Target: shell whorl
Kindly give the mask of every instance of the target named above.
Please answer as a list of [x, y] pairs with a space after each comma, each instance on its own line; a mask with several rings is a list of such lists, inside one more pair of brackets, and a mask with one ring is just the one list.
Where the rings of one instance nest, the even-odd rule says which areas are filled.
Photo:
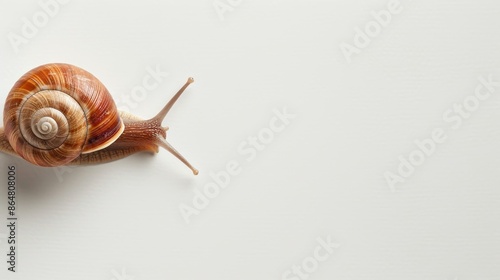
[[123, 133], [124, 126], [110, 94], [101, 82], [91, 74], [80, 68], [66, 64], [46, 64], [38, 67], [28, 72], [14, 85], [7, 98], [4, 111], [4, 123], [6, 136], [10, 144], [17, 154], [28, 161], [41, 166], [56, 166], [63, 165], [71, 161], [83, 153], [88, 153], [105, 148], [115, 141]]

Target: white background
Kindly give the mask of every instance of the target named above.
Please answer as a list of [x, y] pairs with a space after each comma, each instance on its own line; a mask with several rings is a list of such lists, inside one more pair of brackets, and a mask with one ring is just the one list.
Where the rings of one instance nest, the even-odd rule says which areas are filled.
[[[44, 10], [38, 1], [0, 1], [0, 93], [5, 97], [16, 80], [27, 71], [46, 62], [65, 62], [80, 66], [94, 74], [106, 85], [120, 106], [126, 105], [124, 98], [131, 99], [130, 112], [143, 117], [152, 117], [191, 75], [195, 81], [164, 121], [170, 128], [168, 140], [201, 171], [197, 177], [164, 149], [154, 156], [143, 154], [100, 166], [69, 168], [41, 168], [8, 156], [1, 155], [0, 225], [7, 224], [7, 165], [17, 166], [18, 273], [7, 272], [7, 227], [0, 226], [0, 279], [115, 279], [303, 279], [286, 272], [306, 261], [308, 279], [376, 280], [399, 279], [464, 280], [468, 279], [499, 280], [500, 272], [500, 88], [476, 105], [459, 126], [442, 118], [456, 104], [472, 99], [480, 77], [500, 81], [500, 3], [492, 0], [468, 1], [399, 1], [399, 11], [356, 53], [346, 57], [339, 46], [343, 43], [355, 46], [356, 27], [362, 30], [375, 19], [371, 12], [386, 9], [390, 1], [231, 1], [231, 9], [219, 14], [211, 1], [72, 1], [52, 7], [54, 13], [43, 23]], [[194, 195], [212, 181], [209, 172], [221, 172], [230, 161], [238, 161], [241, 172], [197, 214], [184, 219], [178, 207], [183, 204], [192, 208]], [[397, 175], [401, 157], [405, 158], [418, 149], [414, 141], [429, 138], [435, 128], [443, 130], [446, 138], [413, 172], [391, 189], [384, 175], [387, 171]], [[237, 150], [240, 145], [249, 149], [248, 138], [265, 132], [277, 109], [296, 116], [253, 158]], [[133, 95], [133, 89], [141, 85], [151, 67], [169, 74], [144, 96]], [[319, 237], [340, 244], [328, 258], [311, 267]], [[26, 20], [39, 25], [34, 32], [22, 34]], [[21, 44], [12, 43], [13, 36], [24, 38]]]

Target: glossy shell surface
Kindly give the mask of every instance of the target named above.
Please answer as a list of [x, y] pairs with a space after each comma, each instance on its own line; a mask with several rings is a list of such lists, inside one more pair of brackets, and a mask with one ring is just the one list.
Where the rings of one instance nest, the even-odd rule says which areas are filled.
[[4, 111], [4, 124], [6, 137], [11, 145], [18, 155], [30, 162], [42, 166], [58, 166], [68, 163], [83, 153], [88, 153], [102, 149], [113, 143], [123, 132], [124, 126], [112, 97], [102, 83], [90, 73], [78, 67], [67, 64], [48, 64], [37, 67], [21, 77], [12, 88], [6, 100]]

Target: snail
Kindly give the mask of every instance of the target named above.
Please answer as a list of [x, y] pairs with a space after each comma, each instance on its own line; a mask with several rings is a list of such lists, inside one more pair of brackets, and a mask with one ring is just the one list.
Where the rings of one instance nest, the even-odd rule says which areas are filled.
[[3, 121], [4, 127], [0, 128], [0, 152], [20, 157], [29, 162], [39, 166], [52, 167], [66, 165], [85, 165], [105, 163], [121, 159], [138, 152], [158, 152], [161, 146], [180, 160], [197, 176], [198, 171], [177, 151], [166, 141], [166, 132], [169, 128], [161, 126], [163, 120], [173, 105], [184, 91], [194, 80], [190, 78], [157, 115], [149, 119], [143, 119], [130, 113], [118, 110], [108, 90], [95, 76], [83, 69], [69, 64], [55, 63], [40, 66], [29, 71], [16, 82], [8, 95], [5, 103]]

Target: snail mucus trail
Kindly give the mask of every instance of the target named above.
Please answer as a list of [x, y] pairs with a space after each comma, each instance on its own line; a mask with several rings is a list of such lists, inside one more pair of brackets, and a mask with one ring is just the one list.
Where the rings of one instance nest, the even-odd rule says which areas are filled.
[[175, 149], [166, 140], [167, 127], [162, 127], [162, 122], [172, 107], [185, 90], [194, 81], [191, 77], [187, 81], [156, 116], [146, 120], [127, 112], [118, 111], [110, 94], [104, 85], [90, 73], [76, 66], [60, 63], [53, 63], [40, 66], [28, 72], [19, 79], [8, 94], [4, 108], [4, 127], [0, 128], [0, 152], [20, 157], [36, 165], [49, 167], [65, 165], [85, 165], [105, 163], [123, 158], [138, 152], [150, 152], [157, 153], [160, 146], [173, 154], [197, 175], [198, 171]]

